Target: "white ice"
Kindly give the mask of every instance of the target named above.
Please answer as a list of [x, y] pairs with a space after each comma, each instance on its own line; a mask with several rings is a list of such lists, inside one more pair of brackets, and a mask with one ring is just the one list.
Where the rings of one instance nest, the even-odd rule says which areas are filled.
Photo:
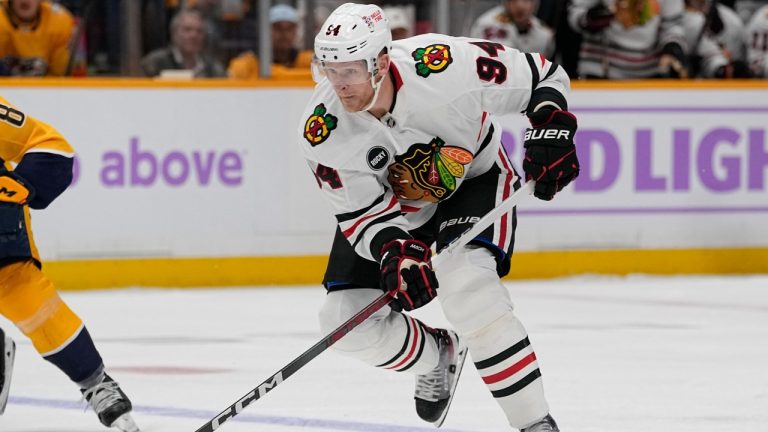
[[[659, 278], [638, 276], [625, 278], [584, 277], [550, 281], [522, 281], [508, 284], [520, 318], [526, 324], [540, 363], [551, 410], [564, 432], [695, 432], [768, 431], [768, 276]], [[167, 290], [134, 289], [61, 294], [85, 321], [113, 377], [120, 382], [135, 404], [135, 418], [144, 431], [193, 431], [318, 341], [316, 313], [325, 293], [321, 287]], [[356, 431], [428, 431], [434, 429], [417, 418], [412, 405], [413, 377], [379, 370], [327, 351], [219, 429], [223, 432]], [[18, 340], [18, 348], [10, 402], [0, 424], [2, 432], [88, 432], [105, 430], [79, 402], [78, 389], [51, 365], [40, 359], [28, 341], [5, 320], [0, 325]], [[471, 432], [512, 430], [468, 361], [444, 430]], [[446, 323], [436, 302], [416, 314], [433, 326]]]

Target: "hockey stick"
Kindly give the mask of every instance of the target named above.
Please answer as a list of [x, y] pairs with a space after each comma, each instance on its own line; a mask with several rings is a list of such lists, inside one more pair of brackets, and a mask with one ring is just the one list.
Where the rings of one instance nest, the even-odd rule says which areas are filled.
[[[395, 290], [384, 293], [309, 349], [303, 353], [215, 417], [196, 430], [196, 432], [212, 432], [219, 428], [223, 423], [235, 417], [247, 406], [263, 396], [296, 372], [380, 309], [389, 304], [394, 297]], [[505, 213], [509, 212], [523, 197], [533, 193], [535, 182], [529, 181], [504, 201], [484, 216], [468, 230], [446, 247], [432, 259], [433, 266], [443, 261], [455, 250], [465, 245], [493, 223]]]

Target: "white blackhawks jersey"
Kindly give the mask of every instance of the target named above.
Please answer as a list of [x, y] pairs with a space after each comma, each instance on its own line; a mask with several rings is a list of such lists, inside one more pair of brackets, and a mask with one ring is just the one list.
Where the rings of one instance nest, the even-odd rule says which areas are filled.
[[493, 115], [525, 112], [535, 88], [550, 87], [565, 95], [569, 88], [568, 78], [564, 71], [538, 54], [525, 54], [511, 48], [483, 40], [427, 34], [393, 42], [391, 73], [397, 91], [392, 110], [380, 120], [367, 112], [346, 112], [327, 79], [318, 84], [302, 118], [299, 133], [299, 143], [322, 192], [332, 206], [341, 231], [361, 257], [373, 259], [370, 242], [381, 230], [392, 227], [407, 231], [420, 227], [432, 217], [439, 201], [449, 198], [464, 180], [487, 172], [501, 157], [506, 165], [510, 162], [500, 145], [501, 130]]
[[756, 11], [749, 22], [746, 29], [747, 35], [747, 58], [754, 74], [759, 77], [768, 77], [768, 5], [766, 5]]
[[717, 3], [715, 3], [724, 25], [723, 31], [715, 37], [717, 42], [725, 49], [727, 50], [732, 60], [746, 61], [746, 50], [747, 36], [745, 28], [745, 24], [734, 10], [727, 6]]
[[696, 54], [701, 57], [701, 62], [699, 74], [703, 77], [709, 78], [714, 77], [719, 68], [727, 65], [729, 61], [720, 45], [706, 32], [702, 33], [702, 29], [706, 22], [706, 17], [702, 12], [691, 10], [684, 12], [683, 23], [686, 33], [686, 42], [691, 49], [696, 49]]
[[504, 6], [500, 5], [489, 10], [481, 15], [474, 23], [470, 33], [471, 37], [484, 39], [503, 44], [523, 52], [535, 52], [544, 54], [548, 58], [552, 58], [555, 48], [554, 33], [535, 16], [531, 17], [531, 28], [522, 34], [516, 26], [506, 15]]
[[[656, 76], [659, 72], [660, 49], [669, 43], [677, 43], [687, 53], [687, 47], [683, 22], [684, 0], [653, 0], [633, 1], [611, 0], [572, 0], [568, 13], [568, 19], [572, 28], [583, 33], [579, 56], [579, 75], [620, 79], [636, 79]], [[581, 30], [581, 23], [590, 9], [602, 3], [615, 13], [610, 25], [601, 32], [591, 33]], [[641, 11], [636, 11], [637, 6], [642, 6]]]

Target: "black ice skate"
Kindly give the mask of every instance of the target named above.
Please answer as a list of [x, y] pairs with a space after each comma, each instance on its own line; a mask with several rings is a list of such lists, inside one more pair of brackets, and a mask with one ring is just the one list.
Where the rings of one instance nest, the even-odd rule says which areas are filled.
[[560, 432], [558, 427], [552, 416], [548, 414], [547, 416], [530, 426], [521, 430], [521, 432]]
[[0, 354], [3, 358], [0, 358], [0, 415], [3, 414], [8, 400], [15, 354], [15, 342], [0, 329]]
[[108, 427], [114, 427], [123, 432], [139, 432], [139, 429], [130, 414], [132, 407], [130, 400], [120, 388], [117, 382], [106, 374], [102, 382], [88, 389], [82, 390], [83, 396], [87, 400], [98, 416], [101, 423]]
[[436, 338], [439, 352], [439, 362], [436, 368], [426, 374], [416, 376], [415, 400], [416, 410], [418, 414], [423, 420], [433, 423], [436, 427], [440, 427], [444, 421], [453, 397], [467, 353], [467, 348], [462, 346], [455, 332], [448, 330], [437, 330]]

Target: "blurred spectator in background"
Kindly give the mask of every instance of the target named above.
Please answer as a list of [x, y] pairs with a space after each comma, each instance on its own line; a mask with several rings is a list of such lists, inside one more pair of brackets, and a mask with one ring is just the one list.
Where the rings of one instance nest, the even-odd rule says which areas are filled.
[[578, 69], [579, 51], [581, 43], [581, 34], [574, 31], [568, 23], [568, 11], [571, 4], [571, 0], [540, 0], [536, 16], [555, 33], [555, 46], [554, 61], [564, 68], [572, 80], [578, 78]]
[[572, 6], [569, 12], [569, 21], [572, 27], [583, 34], [583, 38], [580, 52], [579, 69], [580, 76], [588, 78], [604, 78], [625, 79], [663, 77], [672, 78], [687, 78], [686, 60], [686, 40], [683, 19], [684, 5], [683, 0], [603, 0], [573, 0]]
[[706, 14], [697, 8], [691, 6], [692, 1], [686, 0], [686, 9], [683, 20], [686, 37], [686, 42], [689, 48], [689, 74], [692, 78], [698, 76], [707, 78], [722, 77], [729, 71], [729, 61], [724, 52], [713, 38], [710, 30], [711, 22]]
[[746, 61], [745, 31], [742, 23], [736, 12], [724, 5], [717, 4], [708, 0], [685, 0], [686, 10], [684, 17], [684, 24], [687, 42], [690, 54], [689, 71], [691, 76], [699, 76], [707, 78], [748, 78], [750, 74]]
[[544, 54], [547, 58], [551, 59], [555, 51], [554, 38], [554, 33], [535, 16], [538, 0], [504, 0], [502, 4], [489, 10], [478, 18], [471, 29], [471, 37], [485, 39], [515, 48], [523, 52], [536, 52]]
[[40, 0], [8, 0], [0, 2], [1, 11], [0, 16], [0, 75], [25, 76], [61, 76], [65, 74], [70, 60], [70, 41], [73, 35], [75, 24], [72, 16], [63, 6]]
[[388, 7], [383, 7], [382, 9], [389, 22], [389, 24], [393, 40], [401, 40], [413, 36], [414, 32], [414, 24], [412, 16], [406, 7], [402, 6], [390, 6]]
[[[272, 69], [273, 74], [284, 72], [287, 69], [295, 69], [309, 72], [313, 56], [313, 52], [309, 50], [300, 51], [296, 47], [298, 32], [299, 17], [296, 9], [288, 5], [281, 4], [271, 7], [269, 14], [269, 21], [271, 25], [272, 51], [273, 64]], [[259, 75], [259, 59], [253, 51], [248, 51], [233, 59], [230, 63], [228, 69], [229, 78], [240, 79], [257, 79]]]
[[151, 77], [163, 75], [165, 71], [187, 71], [189, 76], [199, 78], [224, 77], [225, 73], [223, 65], [203, 52], [205, 44], [205, 33], [203, 17], [201, 13], [194, 9], [181, 9], [173, 17], [170, 24], [171, 36], [171, 43], [168, 47], [152, 51], [142, 59], [141, 66], [145, 75]]
[[[207, 55], [214, 56], [226, 65], [232, 58], [254, 43], [256, 36], [256, 19], [253, 6], [254, 0], [164, 0], [165, 6], [164, 16], [172, 16], [181, 8], [194, 9], [199, 11], [203, 17], [206, 40], [204, 51]], [[159, 0], [145, 0], [144, 14], [144, 22], [151, 20], [152, 11], [146, 7], [146, 2]], [[145, 49], [148, 38], [152, 37], [153, 31], [148, 31], [145, 24]], [[161, 45], [155, 45], [153, 49], [164, 46], [166, 38]], [[169, 27], [166, 20], [165, 28]]]
[[[697, 0], [695, 1], [702, 4], [701, 9], [703, 13], [708, 13], [710, 9], [713, 14], [710, 27], [713, 33], [713, 37], [724, 50], [732, 61], [739, 61], [746, 62], [746, 49], [747, 39], [745, 27], [745, 21], [741, 19], [734, 9], [726, 5], [721, 1], [713, 0]], [[712, 9], [712, 5], [717, 6]]]
[[755, 76], [763, 78], [768, 78], [768, 5], [766, 5], [756, 11], [748, 23], [746, 29], [747, 35], [747, 56], [750, 67]]

